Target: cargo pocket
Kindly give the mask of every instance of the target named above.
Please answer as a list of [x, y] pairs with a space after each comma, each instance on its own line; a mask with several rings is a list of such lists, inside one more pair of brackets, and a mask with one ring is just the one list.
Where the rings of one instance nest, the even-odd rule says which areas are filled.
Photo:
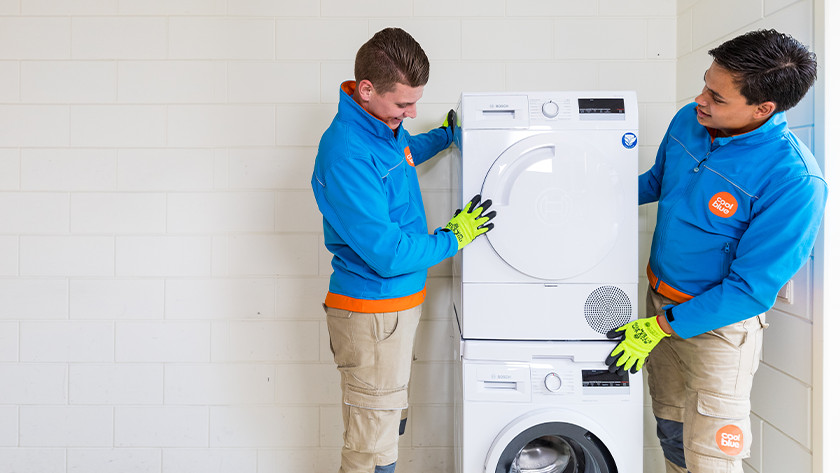
[[344, 402], [346, 405], [364, 409], [381, 410], [401, 410], [408, 407], [408, 394], [406, 388], [386, 389], [379, 388], [373, 389], [367, 389], [363, 387], [348, 385], [345, 393]]
[[347, 422], [344, 437], [344, 447], [350, 450], [349, 454], [365, 462], [370, 462], [370, 469], [384, 457], [386, 463], [395, 461], [397, 456], [399, 436], [399, 418], [401, 410], [380, 410], [359, 408], [352, 406], [346, 406]]
[[750, 400], [733, 398], [714, 393], [699, 391], [697, 395], [697, 411], [685, 425], [687, 430], [687, 447], [698, 454], [727, 459], [740, 459], [749, 456], [749, 448], [752, 438], [750, 426]]

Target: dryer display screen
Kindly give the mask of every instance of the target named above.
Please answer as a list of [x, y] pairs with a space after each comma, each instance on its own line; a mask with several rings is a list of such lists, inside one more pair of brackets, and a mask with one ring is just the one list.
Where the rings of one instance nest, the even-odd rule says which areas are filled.
[[626, 371], [622, 374], [612, 373], [608, 370], [582, 370], [582, 375], [583, 387], [629, 387], [629, 375]]
[[622, 119], [625, 113], [625, 104], [623, 98], [578, 98], [579, 112], [582, 116], [587, 115], [599, 115], [603, 114], [612, 115], [614, 119], [616, 115], [620, 115]]

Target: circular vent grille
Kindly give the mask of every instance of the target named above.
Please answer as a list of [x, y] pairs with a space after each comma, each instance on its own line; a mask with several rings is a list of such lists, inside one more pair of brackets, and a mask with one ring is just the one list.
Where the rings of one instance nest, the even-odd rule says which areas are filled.
[[584, 311], [586, 320], [592, 329], [600, 333], [605, 334], [613, 329], [630, 322], [632, 314], [632, 308], [630, 299], [624, 291], [614, 286], [602, 286], [591, 293], [586, 300]]

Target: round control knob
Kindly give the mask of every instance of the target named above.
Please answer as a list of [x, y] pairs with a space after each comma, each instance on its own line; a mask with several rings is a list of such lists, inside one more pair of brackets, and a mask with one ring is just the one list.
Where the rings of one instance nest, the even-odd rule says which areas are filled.
[[542, 114], [548, 118], [555, 118], [559, 113], [559, 108], [558, 104], [552, 101], [547, 101], [542, 106]]
[[547, 375], [544, 380], [545, 387], [551, 392], [557, 392], [561, 388], [562, 384], [562, 380], [557, 373], [552, 372]]

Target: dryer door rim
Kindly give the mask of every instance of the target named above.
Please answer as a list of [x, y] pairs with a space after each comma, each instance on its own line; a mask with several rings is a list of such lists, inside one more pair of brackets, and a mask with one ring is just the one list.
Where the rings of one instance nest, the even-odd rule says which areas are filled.
[[601, 262], [616, 244], [630, 204], [623, 201], [638, 176], [620, 172], [628, 166], [622, 162], [626, 157], [622, 151], [608, 152], [605, 144], [591, 141], [603, 133], [587, 129], [592, 135], [581, 143], [569, 132], [556, 131], [529, 136], [514, 143], [502, 152], [489, 167], [481, 186], [482, 197], [493, 199], [494, 208], [498, 211], [495, 230], [486, 236], [495, 251], [506, 263], [525, 275], [544, 280], [564, 280], [584, 273]]

